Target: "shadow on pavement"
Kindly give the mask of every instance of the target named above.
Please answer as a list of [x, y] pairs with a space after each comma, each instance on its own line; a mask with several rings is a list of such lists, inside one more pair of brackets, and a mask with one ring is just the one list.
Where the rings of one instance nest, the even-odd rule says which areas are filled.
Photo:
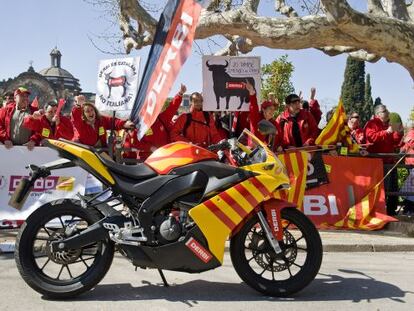
[[10, 260], [10, 259], [14, 260], [14, 253], [0, 253], [0, 260]]
[[94, 290], [78, 297], [77, 301], [118, 301], [164, 299], [171, 302], [182, 302], [187, 305], [192, 306], [197, 305], [198, 301], [293, 301], [351, 301], [356, 302], [387, 298], [400, 303], [405, 303], [403, 298], [408, 294], [414, 294], [413, 292], [404, 291], [392, 284], [376, 280], [368, 276], [361, 272], [349, 270], [339, 270], [340, 272], [353, 275], [349, 277], [331, 274], [327, 275], [321, 274], [307, 287], [302, 291], [288, 298], [276, 298], [263, 296], [252, 289], [243, 283], [233, 283], [213, 282], [202, 280], [196, 280], [180, 284], [173, 284], [167, 288], [162, 285], [162, 283], [154, 284], [144, 280], [142, 281], [143, 285], [139, 287], [134, 287], [130, 284], [126, 283], [109, 285], [98, 285]]

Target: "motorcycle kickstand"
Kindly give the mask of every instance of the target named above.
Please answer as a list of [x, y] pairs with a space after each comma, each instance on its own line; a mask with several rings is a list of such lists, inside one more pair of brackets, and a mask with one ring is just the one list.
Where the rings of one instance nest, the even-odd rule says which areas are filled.
[[161, 269], [157, 269], [161, 277], [165, 287], [169, 287], [169, 286], [168, 282], [167, 282], [164, 274], [162, 270]]

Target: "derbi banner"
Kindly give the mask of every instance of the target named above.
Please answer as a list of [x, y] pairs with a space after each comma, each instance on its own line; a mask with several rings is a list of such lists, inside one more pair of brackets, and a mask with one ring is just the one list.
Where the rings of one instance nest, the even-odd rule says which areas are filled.
[[161, 110], [178, 73], [190, 53], [196, 27], [198, 23], [199, 17], [202, 7], [207, 6], [210, 1], [184, 0], [169, 0], [163, 12], [160, 17], [154, 39], [144, 71], [143, 76], [133, 108], [130, 117], [134, 123], [139, 125], [138, 134], [140, 140], [156, 119]]
[[[364, 158], [360, 157], [322, 156], [328, 177], [329, 183], [304, 190], [304, 173], [312, 174], [315, 168], [311, 166], [313, 162], [308, 162], [308, 170], [292, 170], [292, 161], [297, 162], [290, 154], [290, 157], [285, 156], [281, 159], [289, 170], [295, 175], [295, 179], [292, 183], [292, 188], [288, 195], [281, 197], [299, 206], [302, 211], [307, 215], [318, 228], [358, 229], [363, 230], [374, 230], [381, 229], [386, 223], [397, 220], [386, 215], [385, 204], [385, 197], [382, 180], [383, 176], [383, 165], [381, 159]], [[299, 192], [303, 193], [303, 201], [295, 201], [295, 198], [301, 198], [301, 194], [291, 198], [290, 192], [294, 193]]]

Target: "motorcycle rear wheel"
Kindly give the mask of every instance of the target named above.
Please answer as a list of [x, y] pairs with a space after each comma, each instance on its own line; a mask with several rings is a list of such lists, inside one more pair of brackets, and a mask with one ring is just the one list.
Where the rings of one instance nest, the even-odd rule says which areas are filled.
[[321, 266], [323, 250], [319, 233], [311, 221], [302, 213], [294, 208], [284, 208], [281, 212], [283, 230], [284, 234], [283, 241], [279, 243], [283, 251], [281, 255], [276, 254], [267, 239], [257, 215], [253, 215], [231, 240], [230, 248], [231, 260], [236, 271], [242, 280], [251, 287], [265, 295], [277, 297], [286, 297], [303, 289], [315, 278]]
[[76, 296], [89, 290], [101, 281], [110, 267], [114, 256], [114, 245], [110, 240], [98, 241], [81, 249], [72, 249], [67, 251], [53, 252], [49, 246], [51, 242], [72, 236], [84, 230], [89, 226], [98, 221], [103, 217], [100, 213], [93, 209], [86, 209], [80, 206], [78, 201], [65, 199], [48, 203], [40, 207], [31, 214], [22, 226], [16, 240], [15, 259], [18, 270], [25, 282], [32, 288], [46, 297], [54, 299], [63, 299]]

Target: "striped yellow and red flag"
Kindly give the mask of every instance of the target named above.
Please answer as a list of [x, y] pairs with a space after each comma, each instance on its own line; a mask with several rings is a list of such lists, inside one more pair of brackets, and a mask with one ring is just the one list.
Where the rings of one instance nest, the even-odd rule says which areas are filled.
[[342, 100], [340, 98], [338, 105], [334, 114], [326, 126], [317, 138], [315, 142], [318, 145], [334, 145], [339, 142], [343, 143], [344, 146], [348, 147], [350, 152], [358, 152], [359, 146], [352, 141], [349, 128], [347, 125], [347, 118], [345, 110], [343, 106]]
[[279, 160], [285, 165], [289, 177], [290, 183], [290, 189], [282, 190], [275, 192], [273, 195], [274, 198], [284, 200], [296, 205], [298, 208], [302, 208], [303, 199], [306, 186], [306, 180], [308, 165], [308, 153], [303, 151], [295, 151], [293, 152], [287, 152], [283, 154], [278, 155]]
[[396, 219], [385, 214], [379, 213], [375, 211], [375, 206], [378, 201], [380, 197], [381, 191], [381, 181], [365, 196], [362, 199], [349, 209], [345, 217], [340, 221], [334, 224], [334, 227], [345, 229], [373, 230], [378, 230], [384, 227], [385, 224], [392, 221], [397, 221]]

